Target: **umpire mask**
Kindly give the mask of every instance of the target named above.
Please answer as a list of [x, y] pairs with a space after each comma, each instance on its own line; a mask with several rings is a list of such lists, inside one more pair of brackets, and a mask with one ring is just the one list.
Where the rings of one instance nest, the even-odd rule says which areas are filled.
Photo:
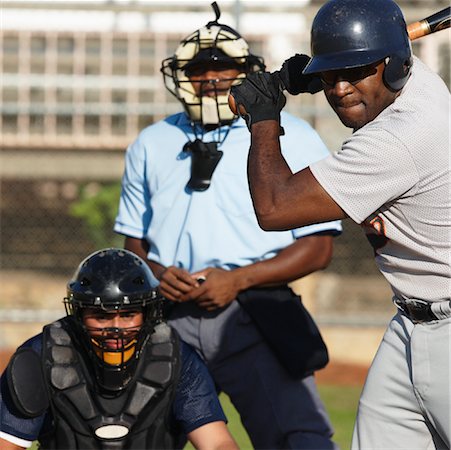
[[[228, 105], [228, 94], [231, 85], [240, 83], [247, 73], [265, 69], [263, 59], [251, 54], [247, 42], [231, 27], [218, 23], [220, 11], [215, 1], [212, 6], [217, 18], [182, 40], [174, 55], [164, 60], [161, 69], [166, 87], [182, 104], [187, 114], [193, 123], [209, 128], [231, 124], [237, 117], [231, 111]], [[229, 78], [216, 79], [196, 77], [196, 82], [201, 84], [200, 89], [193, 86], [192, 79], [194, 73], [200, 73], [208, 67], [216, 67], [222, 69], [237, 69], [238, 74]], [[209, 91], [209, 95], [202, 94]]]

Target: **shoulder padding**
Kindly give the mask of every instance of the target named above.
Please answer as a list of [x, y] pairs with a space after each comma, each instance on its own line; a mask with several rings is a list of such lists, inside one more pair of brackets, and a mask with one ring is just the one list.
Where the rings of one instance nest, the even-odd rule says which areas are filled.
[[12, 357], [6, 370], [7, 384], [14, 404], [18, 410], [24, 417], [31, 418], [37, 417], [43, 414], [49, 408], [49, 400], [48, 393], [44, 378], [41, 360], [40, 356], [32, 348], [19, 348]]

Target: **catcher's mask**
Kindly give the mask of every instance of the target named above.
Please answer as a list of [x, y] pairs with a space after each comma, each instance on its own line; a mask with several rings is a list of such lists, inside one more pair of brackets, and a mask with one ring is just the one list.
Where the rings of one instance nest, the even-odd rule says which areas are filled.
[[[263, 58], [250, 54], [247, 42], [241, 37], [239, 33], [227, 25], [219, 24], [220, 12], [218, 5], [213, 1], [212, 6], [216, 16], [215, 20], [209, 23], [182, 40], [174, 55], [164, 60], [161, 69], [166, 87], [182, 104], [193, 124], [208, 128], [215, 128], [230, 124], [238, 117], [231, 112], [228, 104], [228, 93], [231, 85], [239, 83], [248, 73], [265, 69]], [[199, 91], [209, 90], [210, 96], [203, 95], [196, 92], [189, 78], [195, 68], [200, 71], [206, 66], [216, 65], [224, 69], [231, 68], [238, 69], [240, 73], [235, 77], [218, 80], [204, 79], [197, 79], [196, 82], [203, 83]], [[227, 90], [224, 89], [223, 84], [227, 84]], [[214, 95], [211, 94], [214, 89]]]
[[411, 45], [408, 35], [405, 20], [399, 6], [392, 0], [330, 0], [322, 6], [313, 20], [311, 32], [311, 46], [312, 58], [304, 70], [303, 74], [310, 74], [328, 71], [355, 68], [370, 65], [379, 61], [385, 60], [384, 81], [387, 87], [394, 91], [402, 89], [410, 75], [412, 63]]
[[133, 376], [140, 353], [141, 348], [156, 324], [162, 320], [162, 298], [155, 289], [156, 281], [151, 271], [145, 262], [133, 253], [123, 249], [109, 248], [95, 252], [82, 261], [67, 286], [67, 296], [64, 300], [67, 314], [73, 317], [76, 325], [74, 332], [80, 336], [89, 358], [93, 365], [98, 385], [108, 391], [119, 391], [125, 388]]

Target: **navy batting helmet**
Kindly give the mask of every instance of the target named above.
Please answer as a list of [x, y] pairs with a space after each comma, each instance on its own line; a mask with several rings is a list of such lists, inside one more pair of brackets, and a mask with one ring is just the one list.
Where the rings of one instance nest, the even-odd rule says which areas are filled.
[[409, 76], [412, 63], [411, 46], [404, 17], [398, 5], [391, 0], [331, 0], [321, 7], [314, 19], [311, 31], [311, 47], [312, 59], [302, 73], [307, 74], [365, 66], [381, 60], [385, 60], [384, 81], [389, 88], [397, 91], [403, 87]]

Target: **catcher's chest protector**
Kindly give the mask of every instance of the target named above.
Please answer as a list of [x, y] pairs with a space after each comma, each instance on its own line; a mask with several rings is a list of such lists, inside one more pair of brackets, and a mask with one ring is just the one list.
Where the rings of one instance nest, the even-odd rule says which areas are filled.
[[50, 433], [39, 438], [42, 449], [175, 449], [174, 435], [170, 432], [168, 420], [180, 369], [180, 351], [178, 337], [165, 325], [159, 325], [142, 349], [136, 375], [124, 391], [118, 397], [108, 398], [97, 393], [93, 388], [92, 375], [89, 373], [82, 357], [74, 345], [70, 335], [65, 329], [63, 319], [45, 327], [43, 341], [43, 360], [45, 376], [50, 390], [53, 419], [53, 427]]

